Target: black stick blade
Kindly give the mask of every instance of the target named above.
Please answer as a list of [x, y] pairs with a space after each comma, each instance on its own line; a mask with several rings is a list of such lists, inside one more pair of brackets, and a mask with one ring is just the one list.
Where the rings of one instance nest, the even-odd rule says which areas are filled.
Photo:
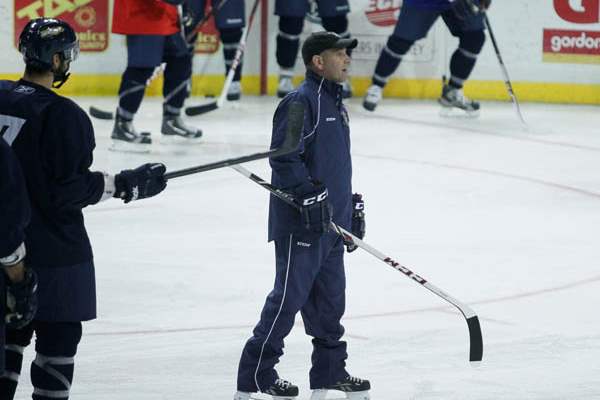
[[193, 106], [192, 106], [185, 108], [185, 114], [189, 116], [195, 116], [199, 115], [218, 109], [219, 107], [216, 101], [213, 101], [213, 102], [201, 105]]
[[469, 361], [473, 362], [477, 362], [482, 360], [483, 350], [483, 346], [482, 333], [479, 321], [477, 315], [467, 319], [467, 323], [469, 331], [470, 341], [470, 352]]
[[303, 103], [299, 101], [294, 101], [289, 105], [287, 118], [288, 120], [286, 135], [284, 142], [280, 148], [273, 154], [273, 157], [289, 153], [297, 149], [299, 145], [303, 129], [304, 115], [304, 109], [305, 107]]
[[114, 119], [114, 115], [113, 112], [102, 110], [97, 108], [93, 106], [89, 106], [89, 114], [93, 117], [99, 119], [106, 120], [110, 120]]

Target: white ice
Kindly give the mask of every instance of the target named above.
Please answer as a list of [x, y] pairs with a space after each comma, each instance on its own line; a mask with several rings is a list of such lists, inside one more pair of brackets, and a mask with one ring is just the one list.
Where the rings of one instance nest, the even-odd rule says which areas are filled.
[[[468, 328], [458, 311], [402, 274], [360, 250], [346, 257], [347, 282], [346, 335], [349, 353], [348, 369], [353, 375], [371, 379], [374, 400], [600, 400], [600, 116], [599, 107], [523, 104], [523, 112], [530, 128], [523, 130], [509, 103], [483, 103], [480, 119], [441, 119], [436, 102], [385, 101], [373, 114], [361, 109], [359, 98], [349, 102], [355, 190], [365, 194], [367, 223], [366, 241], [470, 306], [479, 314], [483, 330], [485, 359], [477, 369], [468, 364]], [[84, 336], [78, 351], [72, 398], [84, 400], [231, 399], [235, 390], [237, 366], [242, 346], [251, 333], [274, 277], [273, 245], [266, 242], [267, 192], [229, 168], [172, 180], [161, 196], [126, 205], [114, 199], [84, 210], [95, 254], [99, 318], [84, 324]], [[156, 143], [150, 156], [107, 152], [112, 123], [94, 120], [97, 143], [94, 168], [114, 172], [150, 161], [162, 161], [172, 170], [267, 149], [276, 99], [245, 96], [238, 107], [229, 107], [189, 120], [205, 131], [201, 145], [163, 146]], [[281, 376], [300, 385], [301, 399], [309, 398], [310, 338], [305, 335], [299, 317], [277, 368]], [[153, 131], [159, 139], [161, 100], [148, 98], [136, 119], [138, 129]], [[26, 352], [18, 399], [30, 397], [28, 365], [34, 354], [32, 345]], [[112, 110], [115, 99], [77, 98], [84, 108], [92, 104]], [[270, 178], [267, 161], [258, 161], [245, 165], [260, 176]]]

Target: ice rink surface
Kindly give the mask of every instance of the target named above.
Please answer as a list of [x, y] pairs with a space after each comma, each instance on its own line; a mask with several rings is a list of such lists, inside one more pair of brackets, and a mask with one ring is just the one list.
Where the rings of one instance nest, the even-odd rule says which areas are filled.
[[[523, 131], [509, 103], [483, 103], [480, 119], [445, 119], [438, 116], [439, 107], [434, 101], [416, 102], [385, 100], [373, 114], [363, 110], [358, 99], [349, 101], [355, 191], [364, 193], [367, 224], [366, 241], [470, 306], [479, 314], [483, 330], [484, 360], [477, 369], [468, 364], [468, 328], [457, 310], [392, 268], [359, 249], [346, 257], [347, 283], [346, 336], [349, 351], [348, 370], [355, 376], [371, 379], [373, 400], [600, 400], [600, 109], [596, 107], [523, 104], [523, 113], [531, 128]], [[266, 240], [268, 193], [230, 168], [172, 180], [161, 196], [126, 205], [114, 199], [84, 210], [95, 254], [99, 319], [84, 324], [84, 335], [77, 358], [72, 398], [83, 400], [231, 399], [235, 389], [237, 365], [242, 347], [250, 333], [274, 278], [274, 248]], [[245, 96], [239, 104], [188, 120], [205, 130], [201, 145], [159, 145], [160, 99], [147, 98], [136, 119], [137, 129], [155, 131], [152, 154], [142, 155], [108, 152], [112, 122], [94, 120], [97, 143], [94, 168], [114, 172], [150, 161], [161, 161], [173, 170], [267, 149], [276, 99]], [[300, 400], [307, 400], [311, 345], [298, 317], [278, 369], [281, 376], [300, 385]], [[27, 349], [18, 399], [30, 397], [28, 365], [34, 354], [32, 346]], [[115, 99], [79, 98], [78, 102], [85, 108], [92, 104], [112, 110]], [[267, 161], [245, 164], [262, 178], [271, 178]]]

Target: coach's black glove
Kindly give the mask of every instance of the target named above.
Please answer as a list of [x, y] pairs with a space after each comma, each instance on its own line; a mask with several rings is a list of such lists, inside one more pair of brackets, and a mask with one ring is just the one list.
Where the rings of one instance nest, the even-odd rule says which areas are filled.
[[38, 280], [35, 271], [26, 267], [23, 280], [15, 283], [8, 282], [6, 292], [6, 307], [5, 320], [7, 328], [15, 329], [19, 329], [30, 323], [35, 316], [38, 304], [37, 295]]
[[328, 200], [328, 191], [326, 187], [319, 183], [312, 184], [308, 183], [302, 185], [294, 190], [295, 202], [300, 206], [301, 218], [301, 222], [305, 229], [313, 233], [321, 234], [328, 231], [332, 218], [332, 208]]
[[[353, 210], [351, 224], [351, 233], [360, 239], [363, 239], [366, 231], [365, 217], [364, 210], [364, 201], [361, 194], [355, 193], [352, 197], [352, 202]], [[357, 249], [359, 247], [350, 241], [343, 241], [347, 248], [347, 252], [349, 253]]]
[[165, 165], [158, 163], [148, 163], [132, 170], [124, 170], [115, 176], [115, 190], [114, 197], [123, 199], [125, 203], [135, 200], [151, 197], [159, 193], [165, 189], [166, 185], [166, 180], [164, 176], [166, 169]]

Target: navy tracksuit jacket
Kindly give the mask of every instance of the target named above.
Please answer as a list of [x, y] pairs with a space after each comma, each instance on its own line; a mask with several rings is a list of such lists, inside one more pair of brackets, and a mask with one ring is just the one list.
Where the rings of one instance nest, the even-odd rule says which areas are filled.
[[[243, 350], [238, 371], [238, 390], [247, 392], [264, 391], [279, 377], [274, 367], [283, 353], [283, 340], [290, 333], [297, 312], [301, 311], [306, 333], [313, 337], [312, 367], [310, 373], [310, 385], [312, 389], [323, 388], [345, 378], [348, 374], [345, 369], [346, 343], [340, 340], [344, 332], [340, 320], [345, 310], [345, 276], [343, 259], [344, 249], [342, 241], [336, 233], [330, 232], [321, 235], [309, 234], [301, 225], [298, 211], [272, 196], [270, 201], [269, 220], [269, 240], [275, 240], [276, 266], [275, 286], [265, 301], [260, 320]], [[333, 220], [344, 228], [349, 229], [351, 220], [352, 174], [348, 117], [341, 100], [341, 86], [308, 70], [305, 82], [282, 100], [275, 113], [273, 124], [272, 147], [277, 147], [283, 142], [287, 126], [287, 111], [291, 101], [301, 101], [305, 106], [302, 144], [297, 152], [271, 160], [273, 186], [289, 191], [308, 181], [320, 181], [329, 189], [329, 200], [333, 208]]]

